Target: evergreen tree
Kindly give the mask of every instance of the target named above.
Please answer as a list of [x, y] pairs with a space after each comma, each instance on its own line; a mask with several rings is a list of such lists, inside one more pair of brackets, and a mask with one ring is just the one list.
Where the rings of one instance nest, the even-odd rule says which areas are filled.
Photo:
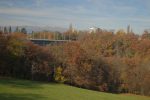
[[19, 27], [17, 25], [15, 32], [20, 32]]
[[10, 25], [9, 29], [9, 33], [12, 33], [12, 30]]
[[0, 34], [4, 33], [3, 32], [2, 27], [0, 27]]
[[8, 32], [7, 27], [4, 27], [4, 33], [7, 34]]
[[21, 31], [21, 33], [27, 34], [27, 32], [26, 28], [22, 28]]

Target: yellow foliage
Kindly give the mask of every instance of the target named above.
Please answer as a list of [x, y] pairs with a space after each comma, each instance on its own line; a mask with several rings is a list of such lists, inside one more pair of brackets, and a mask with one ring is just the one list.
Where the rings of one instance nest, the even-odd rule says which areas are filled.
[[55, 71], [55, 81], [58, 82], [63, 83], [65, 80], [64, 76], [62, 74], [62, 68], [61, 67], [57, 67]]

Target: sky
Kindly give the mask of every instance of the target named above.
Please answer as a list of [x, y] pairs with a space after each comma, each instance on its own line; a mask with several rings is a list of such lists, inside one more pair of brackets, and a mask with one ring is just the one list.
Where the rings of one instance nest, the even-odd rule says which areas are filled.
[[72, 23], [73, 27], [77, 29], [83, 30], [87, 29], [91, 27], [98, 27], [104, 29], [115, 29], [113, 30], [126, 29], [129, 24], [135, 33], [141, 34], [144, 30], [145, 29], [149, 29], [150, 27], [150, 0], [0, 0], [0, 25], [3, 26], [9, 26], [7, 25], [16, 26], [44, 26], [61, 27], [65, 28], [69, 27], [69, 24]]

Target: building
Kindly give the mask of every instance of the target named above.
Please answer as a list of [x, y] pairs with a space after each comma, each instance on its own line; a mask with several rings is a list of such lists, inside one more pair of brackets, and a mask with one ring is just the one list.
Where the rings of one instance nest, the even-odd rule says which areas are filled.
[[97, 28], [95, 27], [90, 27], [89, 29], [89, 33], [96, 33]]

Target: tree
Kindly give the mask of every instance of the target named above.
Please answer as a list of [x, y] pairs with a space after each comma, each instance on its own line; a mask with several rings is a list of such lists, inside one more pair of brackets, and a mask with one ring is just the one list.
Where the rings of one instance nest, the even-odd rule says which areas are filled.
[[12, 29], [10, 25], [9, 29], [9, 33], [12, 33]]
[[141, 39], [150, 39], [150, 32], [149, 34], [148, 30], [145, 30], [141, 37]]
[[56, 68], [55, 72], [55, 76], [54, 77], [56, 82], [60, 82], [61, 83], [65, 82], [65, 79], [63, 75], [62, 74], [63, 69], [59, 66], [59, 67]]
[[4, 27], [4, 33], [7, 34], [8, 34], [8, 32], [7, 27]]
[[[56, 45], [44, 46], [44, 47], [32, 44], [33, 43], [29, 41], [25, 41], [26, 34], [15, 32], [9, 35], [0, 34], [0, 75], [28, 79], [44, 81], [48, 81], [63, 82], [75, 86], [88, 89], [117, 93], [125, 92], [146, 95], [150, 95], [150, 79], [149, 81], [150, 75], [150, 66], [149, 68], [150, 62], [150, 39], [148, 38], [133, 34], [126, 34], [121, 31], [116, 34], [112, 34], [111, 32], [101, 30], [101, 31], [94, 34], [89, 34], [85, 32], [81, 35], [83, 36], [78, 39], [80, 40], [64, 42], [62, 45]], [[43, 32], [35, 33], [35, 38], [40, 38], [38, 37], [50, 39], [54, 38], [54, 34], [50, 32], [45, 31], [43, 35]], [[147, 33], [146, 36], [150, 36]]]
[[52, 55], [49, 51], [49, 49], [45, 48], [35, 45], [34, 45], [31, 43], [26, 44], [28, 45], [28, 48], [25, 49], [25, 57], [26, 67], [27, 65], [30, 69], [30, 79], [34, 80], [45, 81], [53, 81], [54, 79], [54, 59]]
[[27, 32], [26, 28], [22, 28], [21, 31], [21, 33], [27, 34]]
[[15, 30], [15, 32], [20, 32], [18, 25]]
[[2, 75], [10, 76], [14, 77], [18, 76], [22, 76], [21, 75], [20, 71], [21, 72], [19, 69], [24, 65], [21, 65], [22, 60], [21, 62], [21, 60], [24, 53], [22, 48], [24, 45], [23, 46], [24, 42], [19, 40], [18, 38], [22, 38], [20, 37], [17, 38], [15, 35], [16, 34], [12, 34], [10, 35], [3, 37], [5, 36], [1, 36], [0, 42], [1, 40], [2, 45], [1, 49], [4, 49], [2, 50], [4, 51], [0, 50], [1, 51], [0, 53], [1, 57], [0, 61], [3, 65], [2, 69], [1, 67], [0, 70], [2, 70]]
[[117, 35], [121, 36], [126, 34], [124, 30], [120, 29], [122, 30], [117, 31], [116, 33]]

